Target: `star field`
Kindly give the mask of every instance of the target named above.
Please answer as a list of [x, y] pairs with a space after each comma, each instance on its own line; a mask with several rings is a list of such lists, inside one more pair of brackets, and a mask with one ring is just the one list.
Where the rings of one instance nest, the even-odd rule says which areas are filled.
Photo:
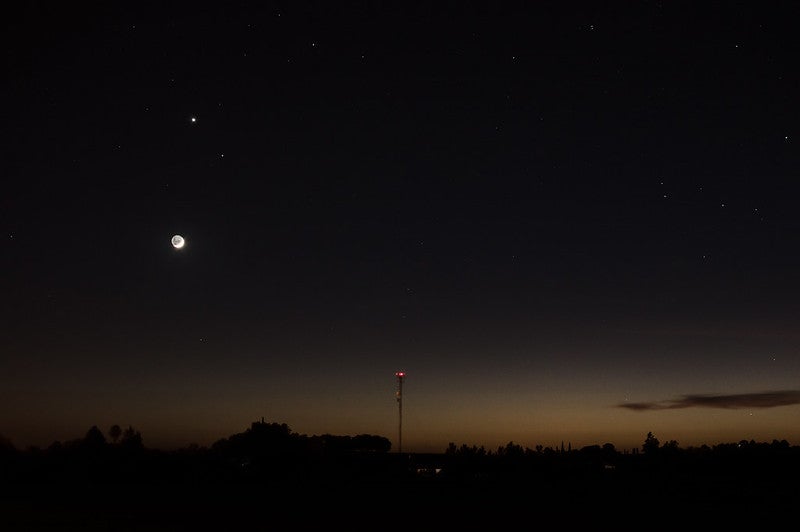
[[[205, 444], [265, 416], [302, 433], [379, 434], [395, 438], [394, 373], [406, 371], [403, 448], [442, 451], [450, 441], [492, 447], [506, 442], [638, 445], [649, 430], [684, 444], [798, 438], [796, 391], [800, 369], [796, 324], [800, 263], [796, 131], [798, 123], [795, 6], [792, 2], [707, 4], [689, 2], [417, 4], [242, 3], [188, 8], [146, 3], [121, 6], [28, 5], [5, 22], [5, 189], [2, 197], [0, 399], [17, 407], [0, 412], [0, 433], [18, 443], [42, 445], [93, 425], [133, 424], [152, 445]], [[170, 245], [173, 234], [186, 238], [182, 250]]]

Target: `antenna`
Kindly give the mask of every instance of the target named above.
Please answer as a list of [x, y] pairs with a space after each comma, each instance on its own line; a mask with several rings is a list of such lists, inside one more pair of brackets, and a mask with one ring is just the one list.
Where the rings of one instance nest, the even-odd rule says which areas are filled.
[[402, 394], [403, 380], [405, 376], [404, 372], [401, 371], [394, 373], [398, 380], [398, 389], [396, 393], [396, 397], [398, 404], [399, 421], [398, 430], [398, 453], [402, 453]]

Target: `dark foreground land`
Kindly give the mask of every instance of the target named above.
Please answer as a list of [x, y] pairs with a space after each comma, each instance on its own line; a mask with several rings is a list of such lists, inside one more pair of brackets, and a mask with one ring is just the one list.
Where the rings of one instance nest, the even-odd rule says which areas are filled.
[[794, 527], [800, 507], [800, 448], [783, 443], [759, 444], [752, 442], [693, 449], [655, 448], [646, 453], [626, 454], [595, 446], [570, 452], [534, 451], [511, 445], [489, 453], [465, 447], [434, 455], [403, 454], [361, 449], [293, 449], [251, 441], [244, 445], [165, 452], [109, 445], [79, 446], [66, 450], [7, 452], [0, 461], [0, 531], [74, 530], [89, 531], [298, 530], [487, 530], [555, 528], [562, 530], [763, 530], [773, 527]]

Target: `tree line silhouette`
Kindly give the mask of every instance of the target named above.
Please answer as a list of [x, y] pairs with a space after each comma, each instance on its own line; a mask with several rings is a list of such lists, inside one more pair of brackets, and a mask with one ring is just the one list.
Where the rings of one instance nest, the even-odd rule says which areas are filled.
[[[509, 512], [523, 512], [532, 505], [541, 513], [571, 515], [569, 508], [578, 507], [585, 518], [614, 509], [703, 508], [727, 511], [740, 506], [765, 513], [800, 504], [800, 448], [780, 439], [769, 442], [746, 441], [683, 448], [674, 439], [663, 443], [649, 431], [638, 450], [619, 452], [612, 443], [580, 447], [526, 447], [512, 441], [493, 449], [451, 442], [441, 453], [392, 453], [390, 439], [376, 435], [339, 436], [328, 434], [310, 436], [293, 432], [286, 424], [261, 421], [243, 431], [218, 440], [206, 447], [193, 444], [171, 451], [147, 448], [141, 433], [133, 427], [112, 426], [105, 432], [93, 425], [81, 438], [40, 448], [16, 449], [8, 439], [0, 437], [0, 494], [16, 493], [24, 486], [60, 486], [68, 489], [60, 493], [84, 493], [83, 499], [114, 514], [130, 512], [130, 500], [147, 499], [138, 503], [141, 512], [160, 516], [169, 515], [177, 499], [192, 504], [197, 526], [240, 507], [246, 500], [258, 509], [267, 500], [278, 506], [299, 501], [334, 512], [357, 501], [373, 510], [391, 510], [391, 501], [400, 501], [421, 511], [457, 507], [469, 513], [461, 518], [451, 517], [450, 525], [477, 513], [486, 518], [499, 504]], [[75, 501], [64, 507], [77, 508]]]
[[339, 436], [328, 434], [310, 436], [293, 432], [285, 423], [261, 422], [251, 423], [250, 429], [218, 440], [208, 447], [192, 444], [176, 450], [164, 451], [145, 447], [141, 432], [131, 426], [124, 429], [115, 424], [105, 433], [93, 425], [82, 438], [64, 442], [57, 441], [44, 449], [33, 447], [18, 451], [8, 439], [0, 437], [0, 473], [6, 482], [46, 481], [72, 483], [87, 482], [119, 484], [150, 481], [191, 482], [256, 482], [274, 486], [309, 483], [324, 485], [365, 482], [440, 483], [482, 485], [525, 483], [532, 479], [541, 484], [545, 481], [564, 486], [577, 482], [587, 485], [646, 476], [657, 478], [664, 488], [688, 479], [739, 479], [736, 483], [756, 481], [778, 487], [790, 473], [800, 474], [800, 447], [791, 445], [785, 440], [768, 442], [745, 441], [683, 448], [673, 439], [662, 444], [651, 431], [645, 436], [640, 449], [619, 452], [612, 443], [585, 446], [579, 449], [536, 446], [530, 449], [512, 441], [491, 450], [473, 445], [450, 443], [442, 453], [392, 453], [389, 438], [376, 435]]

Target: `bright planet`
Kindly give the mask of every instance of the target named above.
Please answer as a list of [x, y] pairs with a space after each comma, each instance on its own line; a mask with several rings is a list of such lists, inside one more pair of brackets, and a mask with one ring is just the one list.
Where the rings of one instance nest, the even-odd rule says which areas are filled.
[[183, 248], [185, 244], [185, 240], [182, 236], [178, 235], [174, 235], [171, 240], [171, 244], [172, 244], [174, 248], [179, 249]]

